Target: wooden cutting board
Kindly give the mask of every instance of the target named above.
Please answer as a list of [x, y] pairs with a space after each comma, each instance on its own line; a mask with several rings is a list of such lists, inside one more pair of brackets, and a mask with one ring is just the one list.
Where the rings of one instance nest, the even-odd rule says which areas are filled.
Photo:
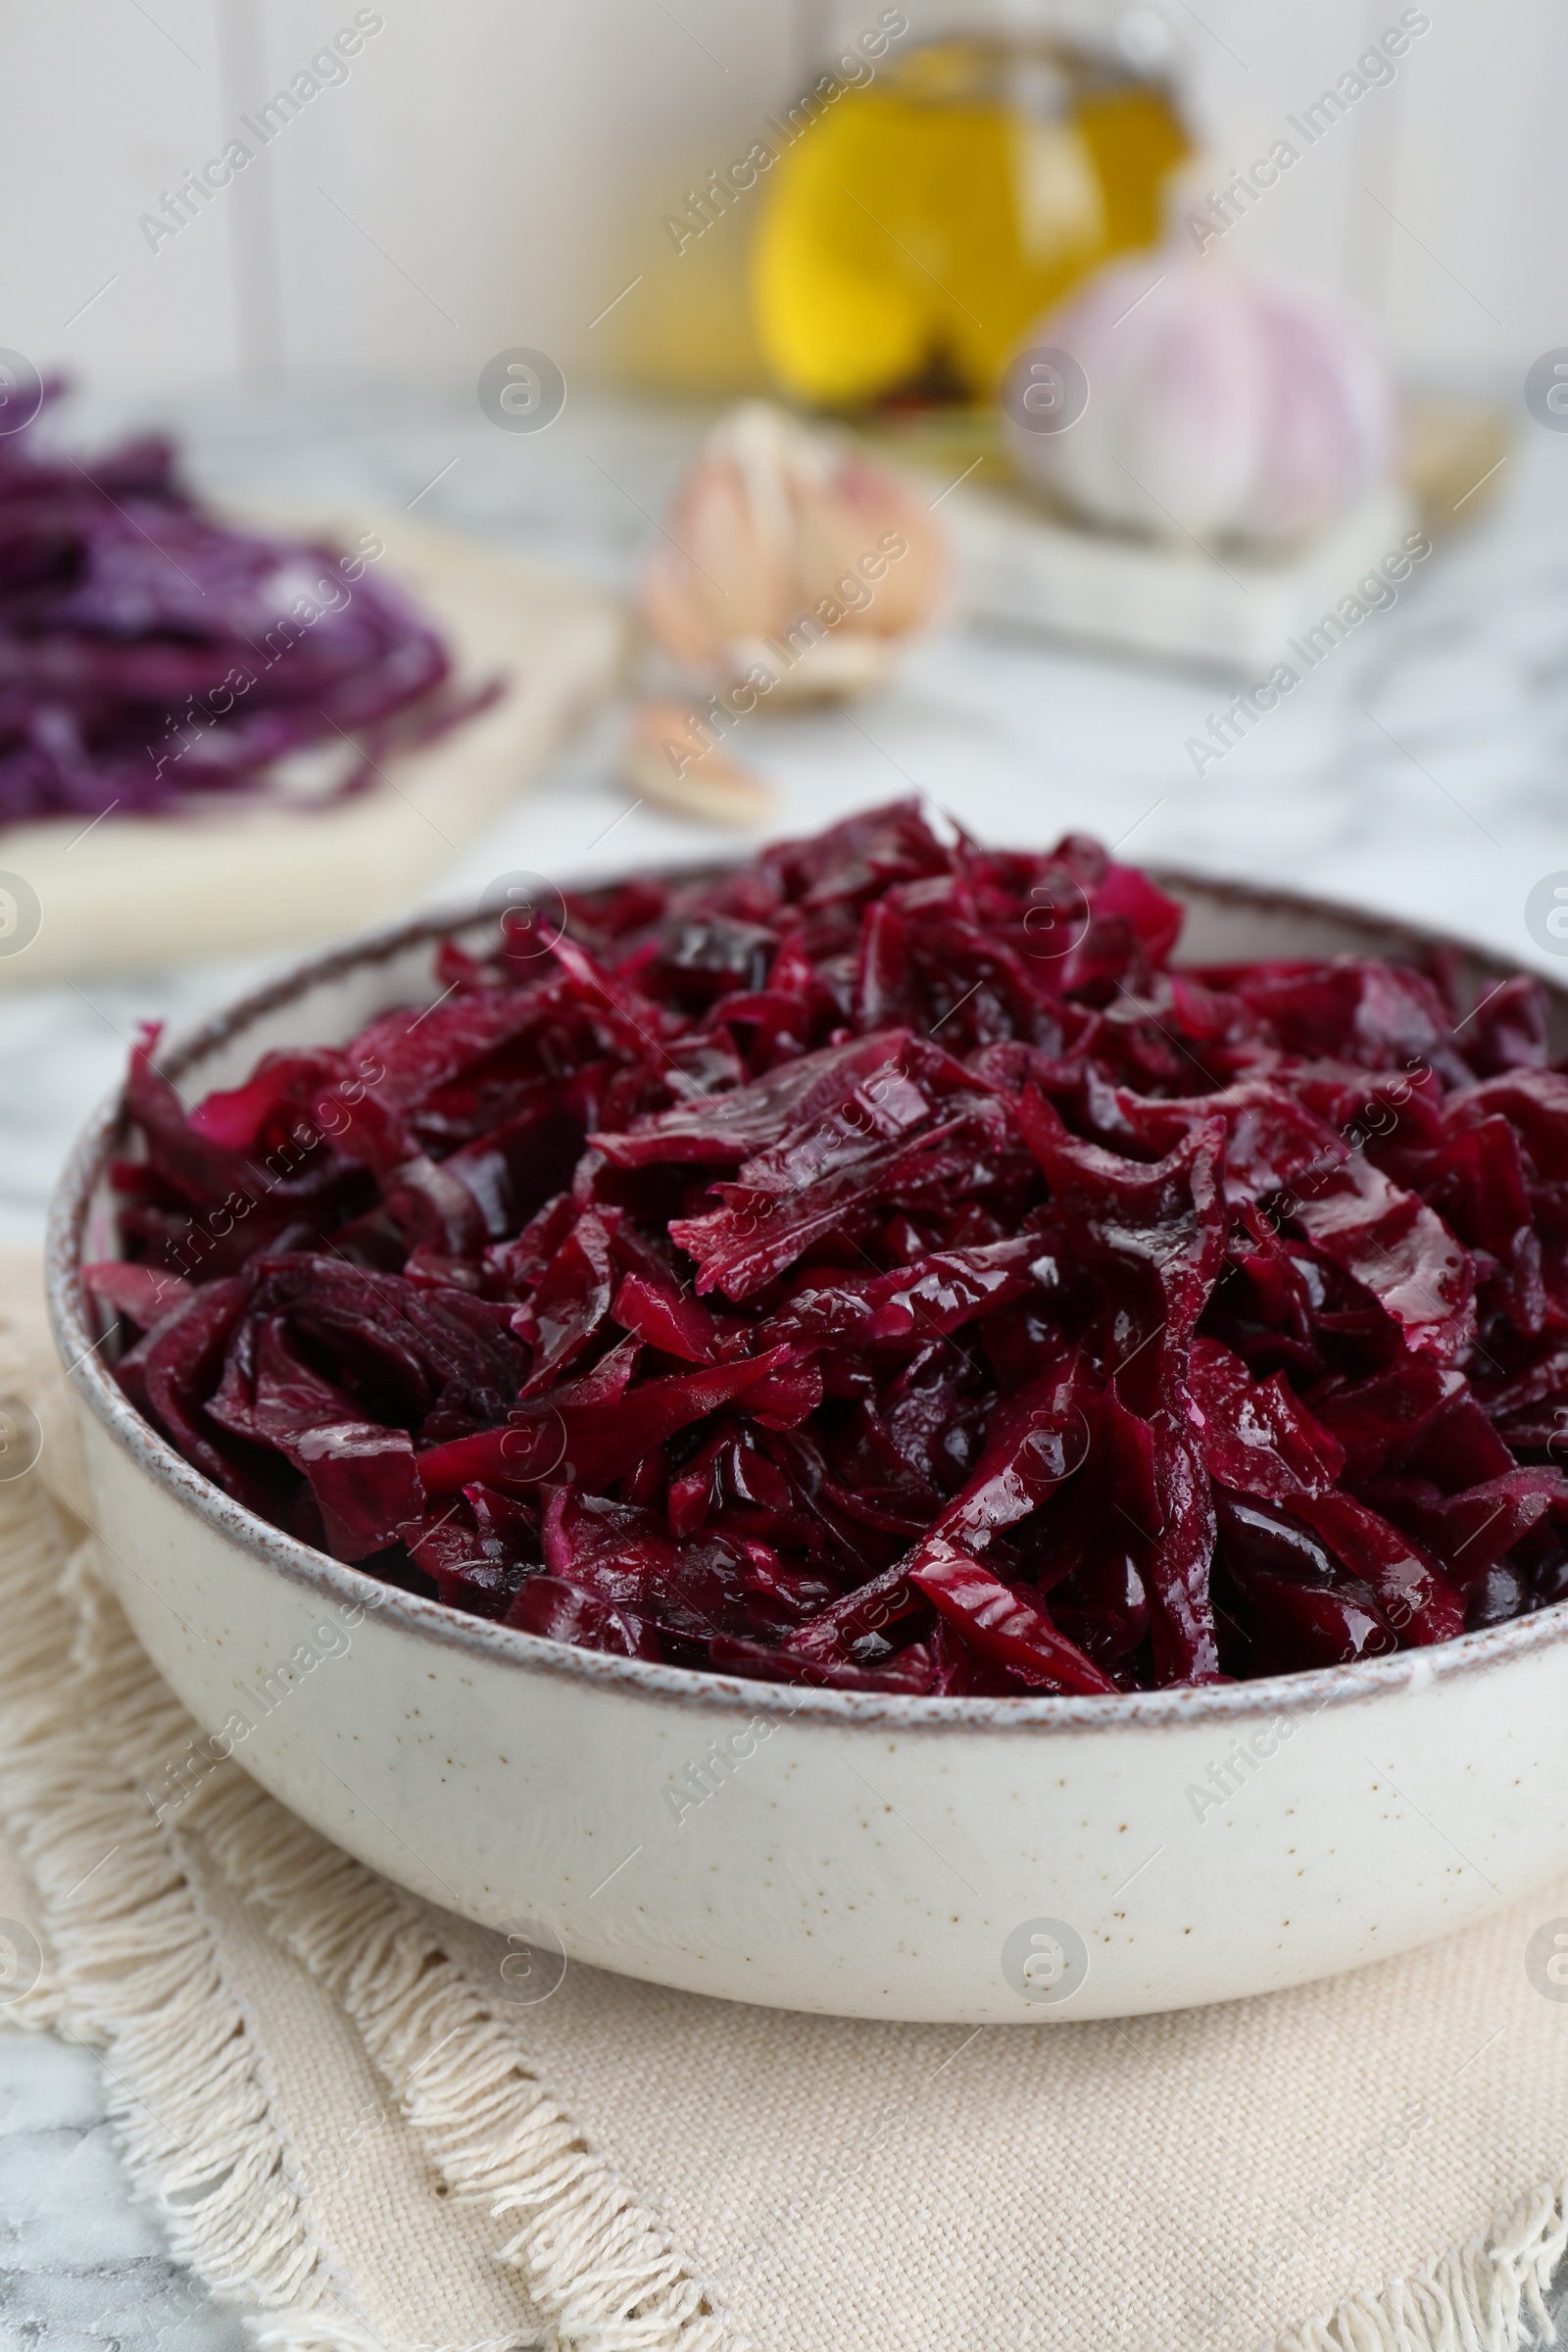
[[382, 760], [383, 773], [352, 800], [316, 808], [254, 802], [156, 817], [105, 817], [84, 831], [79, 817], [54, 818], [0, 828], [0, 894], [15, 875], [34, 893], [42, 914], [35, 937], [19, 953], [0, 952], [0, 988], [222, 956], [352, 931], [404, 905], [534, 776], [560, 743], [616, 688], [630, 642], [627, 614], [613, 599], [463, 536], [377, 514], [270, 508], [246, 513], [243, 521], [346, 545], [370, 528], [385, 542], [385, 568], [416, 597], [449, 641], [460, 684], [506, 672], [509, 686], [498, 703], [428, 748]]

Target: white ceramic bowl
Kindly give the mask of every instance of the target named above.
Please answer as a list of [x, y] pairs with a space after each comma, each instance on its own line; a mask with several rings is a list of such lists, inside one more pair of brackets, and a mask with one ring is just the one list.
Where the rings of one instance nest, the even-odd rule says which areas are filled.
[[[933, 1699], [789, 1690], [567, 1648], [399, 1592], [283, 1535], [227, 1498], [137, 1416], [91, 1347], [77, 1266], [114, 1250], [103, 1174], [120, 1117], [113, 1102], [89, 1126], [64, 1176], [51, 1218], [49, 1278], [56, 1337], [72, 1378], [107, 1569], [146, 1649], [203, 1728], [291, 1809], [388, 1877], [452, 1909], [581, 1961], [676, 1986], [778, 2006], [896, 2020], [1054, 2022], [1201, 2004], [1339, 1972], [1455, 1929], [1568, 1867], [1568, 1608], [1370, 1663], [1232, 1687], [1095, 1698]], [[187, 1093], [237, 1082], [264, 1048], [344, 1040], [382, 1007], [430, 998], [429, 949], [447, 926], [425, 922], [310, 962], [161, 1057]], [[1410, 949], [1411, 935], [1344, 911], [1165, 876], [1190, 907], [1187, 959]]]

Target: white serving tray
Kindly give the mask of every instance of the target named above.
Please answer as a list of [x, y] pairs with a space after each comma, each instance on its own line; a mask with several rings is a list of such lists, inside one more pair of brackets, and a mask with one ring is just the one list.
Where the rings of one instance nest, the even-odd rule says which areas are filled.
[[1320, 539], [1282, 561], [1267, 562], [1224, 548], [1208, 553], [1192, 542], [1161, 546], [1075, 527], [1018, 493], [977, 488], [956, 491], [947, 506], [958, 559], [958, 607], [968, 614], [1094, 645], [1261, 675], [1286, 656], [1285, 639], [1317, 621], [1418, 526], [1417, 507], [1404, 487], [1391, 483]]
[[401, 906], [525, 784], [575, 725], [615, 689], [628, 653], [627, 615], [612, 599], [457, 534], [379, 514], [270, 508], [245, 514], [250, 523], [349, 545], [368, 527], [384, 539], [386, 569], [416, 597], [453, 647], [457, 680], [469, 684], [503, 670], [511, 682], [498, 703], [432, 745], [383, 761], [384, 776], [350, 801], [315, 808], [253, 802], [160, 817], [105, 817], [86, 831], [76, 816], [0, 827], [0, 872], [23, 876], [42, 906], [40, 929], [25, 950], [0, 956], [0, 987], [221, 956], [348, 932]]

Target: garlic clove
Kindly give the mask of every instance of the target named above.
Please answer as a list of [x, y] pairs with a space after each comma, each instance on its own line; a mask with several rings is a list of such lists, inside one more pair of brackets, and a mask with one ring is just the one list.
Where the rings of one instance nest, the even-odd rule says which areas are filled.
[[732, 451], [701, 455], [679, 488], [671, 517], [669, 538], [655, 552], [655, 575], [662, 579], [668, 600], [684, 599], [689, 611], [689, 640], [705, 655], [715, 641], [765, 632], [788, 595], [793, 577], [791, 555], [793, 516], [781, 484], [773, 481], [753, 435], [736, 434]]
[[1188, 305], [1150, 322], [1145, 368], [1119, 387], [1122, 430], [1129, 451], [1125, 463], [1138, 497], [1156, 506], [1146, 526], [1158, 532], [1166, 515], [1182, 530], [1200, 538], [1226, 532], [1232, 515], [1245, 505], [1263, 461], [1264, 411], [1269, 387], [1252, 331], [1238, 308], [1206, 282], [1195, 288]]
[[721, 743], [712, 739], [692, 710], [671, 701], [653, 701], [638, 708], [620, 762], [624, 779], [642, 798], [699, 820], [728, 826], [754, 828], [769, 822], [777, 812], [777, 795], [762, 778], [732, 760]]
[[1272, 323], [1269, 351], [1274, 373], [1275, 445], [1272, 466], [1261, 475], [1255, 489], [1260, 536], [1285, 540], [1321, 528], [1365, 496], [1393, 469], [1397, 451], [1398, 412], [1388, 370], [1368, 340], [1346, 328], [1342, 305], [1308, 288], [1280, 289], [1264, 280], [1257, 289], [1258, 312]]
[[1014, 445], [1072, 506], [1095, 520], [1154, 537], [1207, 536], [1221, 530], [1247, 496], [1260, 461], [1257, 421], [1265, 389], [1253, 337], [1235, 307], [1204, 277], [1174, 304], [1164, 294], [1170, 280], [1169, 256], [1102, 273], [1080, 303], [1040, 329], [1034, 340], [1055, 340], [1078, 360], [1090, 382], [1089, 407], [1076, 425], [1030, 448]]
[[672, 503], [668, 538], [653, 552], [639, 583], [642, 616], [653, 640], [681, 668], [703, 679], [739, 680], [760, 662], [768, 673], [773, 701], [796, 701], [857, 692], [886, 676], [904, 641], [932, 618], [947, 587], [950, 562], [945, 534], [917, 489], [891, 469], [762, 403], [747, 403], [720, 421], [694, 460]]

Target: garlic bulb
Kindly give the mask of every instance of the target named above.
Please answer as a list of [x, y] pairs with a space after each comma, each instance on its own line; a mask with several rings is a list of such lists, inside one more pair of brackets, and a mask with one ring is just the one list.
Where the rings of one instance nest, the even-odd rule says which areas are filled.
[[763, 696], [774, 702], [850, 694], [879, 682], [893, 667], [903, 641], [929, 620], [939, 602], [949, 566], [945, 539], [920, 492], [897, 473], [763, 404], [751, 402], [730, 413], [710, 435], [680, 485], [663, 539], [649, 562], [641, 583], [641, 610], [651, 636], [684, 672], [724, 683], [745, 681], [748, 710]]
[[1327, 292], [1244, 270], [1220, 255], [1198, 259], [1168, 248], [1109, 268], [1031, 331], [1026, 348], [1070, 353], [1088, 381], [1088, 402], [1076, 422], [1054, 432], [1026, 429], [1022, 402], [1005, 394], [1011, 446], [1023, 469], [1090, 521], [1167, 539], [1227, 539], [1276, 547], [1315, 535], [1372, 491], [1391, 471], [1397, 439], [1396, 396], [1388, 368], [1351, 314]]

